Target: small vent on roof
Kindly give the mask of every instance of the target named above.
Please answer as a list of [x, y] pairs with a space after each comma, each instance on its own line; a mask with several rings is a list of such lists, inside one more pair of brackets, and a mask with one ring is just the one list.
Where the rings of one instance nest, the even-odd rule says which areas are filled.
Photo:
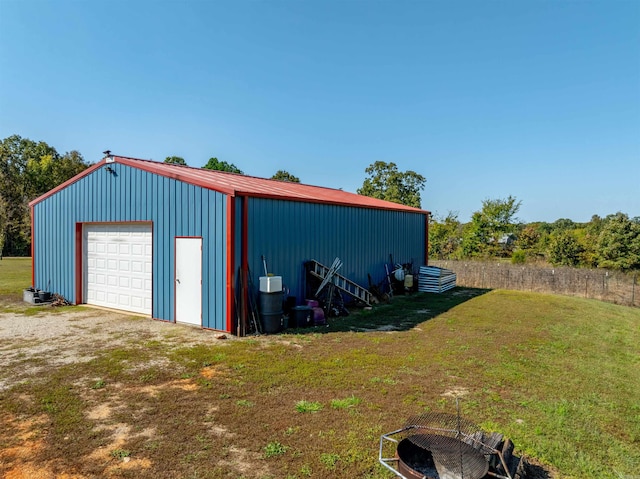
[[107, 163], [111, 163], [114, 162], [114, 159], [112, 155], [110, 150], [106, 150], [102, 153], [105, 155], [105, 159]]

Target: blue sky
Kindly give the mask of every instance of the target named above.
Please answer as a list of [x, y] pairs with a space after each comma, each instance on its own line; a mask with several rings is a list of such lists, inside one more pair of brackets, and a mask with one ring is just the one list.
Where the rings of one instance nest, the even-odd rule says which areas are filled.
[[355, 192], [365, 179], [365, 167], [377, 160], [396, 163], [401, 170], [413, 170], [427, 177], [421, 207], [443, 216], [454, 211], [466, 222], [485, 200], [514, 196], [523, 202], [518, 217], [525, 222], [566, 218], [582, 221], [620, 211], [640, 217], [640, 0], [551, 1], [547, 0], [401, 1], [58, 1], [0, 0], [0, 138], [15, 134], [49, 143], [61, 152], [77, 149], [91, 162], [99, 160], [107, 148], [120, 155], [161, 160], [170, 155], [183, 156], [190, 166], [202, 166], [212, 155], [236, 165], [249, 175], [268, 177], [283, 168], [309, 183]]

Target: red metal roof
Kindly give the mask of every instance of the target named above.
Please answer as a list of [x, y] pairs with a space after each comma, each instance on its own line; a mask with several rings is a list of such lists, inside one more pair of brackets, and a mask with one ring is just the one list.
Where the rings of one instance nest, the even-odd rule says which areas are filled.
[[[261, 178], [226, 172], [162, 163], [150, 160], [145, 160], [118, 156], [114, 156], [108, 159], [114, 163], [118, 163], [146, 171], [233, 196], [246, 196], [309, 202], [313, 202], [381, 209], [405, 211], [428, 214], [428, 211], [340, 190], [297, 183]], [[35, 204], [105, 164], [108, 160], [104, 159], [95, 165], [42, 196], [34, 200], [30, 204]]]

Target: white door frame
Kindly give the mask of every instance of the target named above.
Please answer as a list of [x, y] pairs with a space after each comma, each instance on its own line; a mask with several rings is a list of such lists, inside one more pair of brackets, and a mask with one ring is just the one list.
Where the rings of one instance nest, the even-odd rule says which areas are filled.
[[202, 326], [202, 237], [175, 237], [174, 292], [174, 315], [175, 321], [194, 325]]

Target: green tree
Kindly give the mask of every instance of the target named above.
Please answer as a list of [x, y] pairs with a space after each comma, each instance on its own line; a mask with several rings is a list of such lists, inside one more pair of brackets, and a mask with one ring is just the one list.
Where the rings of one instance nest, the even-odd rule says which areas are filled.
[[300, 183], [300, 179], [299, 178], [284, 170], [278, 170], [271, 178], [271, 179], [290, 182], [299, 183]]
[[582, 257], [584, 250], [573, 231], [565, 229], [561, 229], [552, 233], [549, 240], [548, 255], [549, 262], [554, 265], [577, 266], [581, 263]]
[[562, 218], [561, 218], [552, 223], [553, 230], [568, 230], [575, 229], [577, 226], [575, 222], [570, 219]]
[[362, 188], [356, 190], [358, 194], [419, 208], [421, 207], [421, 200], [420, 191], [424, 186], [426, 180], [422, 175], [410, 170], [403, 172], [399, 171], [395, 163], [388, 163], [381, 161], [377, 161], [365, 169], [368, 176], [364, 181]]
[[580, 231], [579, 239], [585, 250], [583, 256], [583, 264], [588, 267], [594, 268], [598, 266], [599, 257], [598, 259], [597, 245], [599, 237], [605, 222], [599, 215], [593, 215], [589, 223], [586, 224]]
[[164, 163], [169, 164], [173, 164], [178, 165], [187, 166], [187, 164], [185, 160], [181, 157], [177, 156], [169, 156], [165, 158]]
[[7, 205], [5, 200], [0, 190], [0, 258], [1, 258], [5, 242], [7, 222]]
[[604, 220], [604, 224], [597, 239], [596, 249], [596, 253], [598, 261], [598, 266], [626, 271], [640, 269], [640, 217], [630, 219], [627, 214], [619, 212], [615, 214], [607, 216]]
[[434, 217], [430, 218], [429, 231], [429, 257], [436, 259], [450, 259], [456, 257], [462, 240], [462, 226], [458, 218], [457, 213], [449, 212], [446, 217], [442, 218]]
[[33, 199], [43, 194], [84, 170], [89, 166], [84, 160], [81, 154], [76, 151], [69, 152], [62, 156], [53, 150], [53, 152], [41, 155], [40, 157], [31, 157], [27, 159], [24, 172], [25, 188], [26, 193], [29, 198]]
[[57, 186], [83, 171], [90, 166], [90, 165], [76, 149], [69, 152], [66, 152], [58, 161], [54, 171], [53, 183]]
[[3, 233], [3, 256], [24, 256], [29, 254], [30, 244], [30, 214], [28, 206], [28, 202], [37, 196], [43, 186], [39, 185], [36, 178], [31, 178], [27, 171], [27, 166], [30, 161], [44, 157], [50, 158], [59, 155], [54, 149], [42, 141], [38, 143], [23, 138], [18, 135], [13, 135], [0, 142], [0, 191], [3, 197], [4, 208]]
[[530, 224], [523, 227], [521, 231], [519, 232], [517, 242], [517, 246], [527, 254], [531, 255], [537, 252], [538, 245], [542, 235], [538, 229], [534, 225]]
[[0, 141], [0, 209], [0, 226], [3, 243], [3, 254], [21, 256], [30, 254], [31, 230], [30, 213], [28, 205], [30, 201], [52, 189], [89, 166], [76, 150], [61, 156], [55, 149], [44, 142], [35, 142], [15, 134]]
[[234, 165], [225, 161], [218, 160], [216, 157], [213, 157], [208, 160], [207, 164], [201, 168], [212, 170], [223, 171], [241, 174], [245, 174], [241, 170]]
[[462, 251], [463, 255], [468, 257], [477, 256], [489, 257], [494, 256], [503, 256], [511, 254], [511, 247], [503, 245], [500, 241], [505, 235], [514, 233], [517, 228], [515, 217], [522, 203], [512, 196], [505, 199], [487, 199], [483, 201], [481, 210], [473, 213], [471, 222], [465, 225], [463, 230]]

